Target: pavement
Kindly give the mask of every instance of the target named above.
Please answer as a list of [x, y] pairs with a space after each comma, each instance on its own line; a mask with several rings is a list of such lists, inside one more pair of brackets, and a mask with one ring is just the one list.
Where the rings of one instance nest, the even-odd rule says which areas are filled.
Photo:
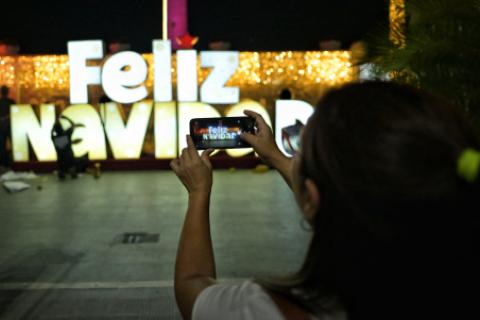
[[[12, 194], [0, 189], [0, 319], [181, 319], [174, 299], [172, 283], [175, 257], [180, 230], [186, 209], [187, 193], [171, 171], [104, 172], [98, 180], [89, 174], [74, 180], [59, 181], [52, 173], [27, 182], [33, 186], [28, 190]], [[256, 173], [250, 170], [215, 170], [211, 206], [211, 227], [219, 280], [237, 282], [248, 278], [285, 274], [298, 270], [304, 257], [310, 234], [301, 228], [301, 219], [292, 194], [277, 172]]]

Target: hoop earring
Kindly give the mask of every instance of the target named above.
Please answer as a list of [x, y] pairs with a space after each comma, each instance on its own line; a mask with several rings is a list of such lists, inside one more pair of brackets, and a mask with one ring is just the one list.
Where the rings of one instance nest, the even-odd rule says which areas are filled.
[[301, 229], [307, 232], [312, 232], [313, 230], [313, 229], [309, 222], [304, 218], [302, 218], [300, 222], [300, 225]]

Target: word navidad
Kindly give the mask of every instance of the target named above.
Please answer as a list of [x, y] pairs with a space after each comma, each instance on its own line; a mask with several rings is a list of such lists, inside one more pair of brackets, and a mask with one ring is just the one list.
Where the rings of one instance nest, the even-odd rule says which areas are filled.
[[[272, 126], [272, 119], [264, 106], [254, 100], [244, 100], [228, 108], [224, 115], [211, 105], [199, 102], [154, 102], [149, 100], [134, 103], [127, 118], [124, 113], [122, 106], [114, 102], [101, 104], [98, 111], [92, 105], [86, 104], [71, 105], [61, 113], [75, 123], [84, 125], [75, 129], [72, 139], [80, 139], [81, 142], [73, 146], [74, 155], [79, 156], [88, 153], [91, 160], [105, 160], [107, 156], [107, 140], [114, 159], [137, 159], [141, 157], [147, 131], [153, 114], [153, 133], [155, 149], [155, 158], [160, 159], [168, 159], [175, 158], [186, 145], [185, 137], [189, 132], [189, 123], [192, 118], [207, 118], [225, 116], [243, 116], [243, 110], [252, 110], [262, 115], [268, 125]], [[14, 161], [29, 161], [29, 143], [38, 161], [56, 161], [56, 152], [51, 137], [51, 131], [57, 117], [54, 104], [44, 104], [39, 107], [39, 120], [31, 105], [12, 105], [10, 110], [12, 130], [12, 146]], [[277, 100], [275, 108], [275, 137], [277, 144], [282, 151], [286, 153], [282, 145], [281, 128], [292, 125], [297, 119], [305, 123], [313, 112], [313, 107], [304, 101], [296, 100]], [[226, 152], [233, 157], [240, 157], [252, 152], [252, 148], [246, 149], [227, 149]]]
[[[180, 50], [176, 52], [177, 64], [177, 101], [172, 101], [171, 41], [153, 40], [153, 70], [154, 75], [153, 100], [144, 100], [148, 95], [145, 81], [148, 75], [148, 64], [140, 54], [130, 51], [121, 52], [104, 59], [103, 42], [99, 40], [69, 42], [68, 47], [70, 74], [70, 99], [72, 105], [65, 109], [62, 114], [83, 126], [76, 129], [72, 138], [82, 141], [73, 146], [74, 155], [79, 156], [88, 153], [91, 160], [103, 160], [107, 158], [107, 141], [115, 159], [140, 159], [149, 124], [153, 123], [155, 154], [156, 159], [170, 159], [176, 157], [186, 145], [185, 136], [189, 131], [189, 123], [192, 118], [231, 116], [242, 116], [245, 109], [253, 110], [261, 114], [271, 127], [272, 123], [270, 116], [264, 106], [255, 101], [249, 100], [240, 101], [239, 87], [225, 87], [224, 85], [235, 72], [239, 64], [239, 53], [232, 51], [209, 51], [200, 53], [200, 67], [213, 68], [200, 88], [200, 102], [198, 102], [197, 55], [196, 50]], [[38, 161], [56, 161], [56, 153], [51, 137], [51, 130], [57, 117], [54, 105], [44, 104], [39, 107], [39, 119], [36, 115], [31, 105], [13, 105], [10, 110], [12, 134], [12, 146], [14, 161], [29, 161], [29, 143]], [[294, 124], [297, 119], [305, 123], [313, 111], [313, 107], [304, 101], [296, 100], [277, 100], [275, 107], [275, 136], [277, 143], [282, 151], [281, 129]], [[101, 85], [105, 92], [114, 102], [99, 105], [99, 111], [88, 103], [88, 85]], [[225, 151], [232, 157], [241, 157], [251, 152], [251, 149], [233, 149]], [[223, 115], [210, 104], [227, 104], [231, 105]], [[127, 118], [124, 114], [122, 103], [134, 103]], [[105, 59], [100, 66], [91, 66], [89, 60]]]

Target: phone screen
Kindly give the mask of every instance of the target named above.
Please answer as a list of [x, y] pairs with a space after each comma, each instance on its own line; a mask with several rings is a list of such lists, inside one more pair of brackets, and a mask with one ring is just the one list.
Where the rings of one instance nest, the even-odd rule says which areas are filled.
[[194, 142], [195, 146], [198, 150], [210, 149], [250, 148], [250, 145], [244, 141], [240, 139], [240, 134], [243, 132], [255, 133], [255, 123], [253, 119], [248, 117], [219, 117], [217, 118], [195, 118], [190, 121], [190, 134]]

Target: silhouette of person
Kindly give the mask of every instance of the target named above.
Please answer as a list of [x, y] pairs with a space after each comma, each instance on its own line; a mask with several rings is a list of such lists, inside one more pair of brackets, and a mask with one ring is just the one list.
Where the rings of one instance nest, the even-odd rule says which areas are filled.
[[286, 88], [282, 90], [279, 97], [282, 100], [288, 100], [292, 99], [292, 91], [291, 93], [290, 89]]
[[[75, 128], [84, 126], [81, 124], [75, 124], [72, 120], [65, 116], [59, 116], [55, 122], [51, 132], [51, 137], [54, 144], [57, 155], [57, 164], [58, 176], [61, 180], [65, 179], [66, 175], [70, 174], [73, 179], [78, 178], [78, 172], [81, 172], [85, 170], [87, 165], [88, 159], [86, 155], [79, 158], [75, 158], [72, 147], [72, 145], [81, 141], [77, 140], [72, 141], [72, 136]], [[64, 129], [60, 122], [60, 119], [64, 119], [69, 122], [70, 126], [68, 129]]]

